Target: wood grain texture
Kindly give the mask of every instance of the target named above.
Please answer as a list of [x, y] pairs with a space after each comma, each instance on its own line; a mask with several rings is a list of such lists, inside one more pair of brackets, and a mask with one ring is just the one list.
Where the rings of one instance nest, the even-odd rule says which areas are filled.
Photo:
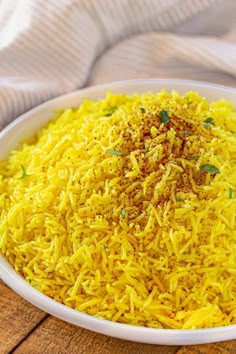
[[33, 354], [60, 354], [64, 353], [73, 354], [112, 354], [152, 354], [156, 353], [161, 354], [171, 354], [176, 353], [179, 347], [175, 346], [160, 346], [136, 343], [117, 339], [109, 337], [86, 330], [82, 329], [50, 316], [12, 353], [17, 354], [24, 354], [28, 353]]
[[216, 343], [214, 343], [206, 345], [201, 345], [189, 346], [183, 347], [178, 350], [176, 354], [235, 354], [236, 352], [236, 340], [232, 340], [234, 341], [228, 341]]
[[42, 311], [33, 306], [16, 294], [11, 290], [0, 280], [0, 353], [3, 354], [7, 353], [20, 343], [47, 315]]

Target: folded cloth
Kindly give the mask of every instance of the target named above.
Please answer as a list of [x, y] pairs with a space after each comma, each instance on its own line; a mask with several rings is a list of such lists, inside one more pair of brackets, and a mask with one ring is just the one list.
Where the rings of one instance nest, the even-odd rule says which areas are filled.
[[68, 0], [17, 0], [0, 0], [0, 127], [4, 126], [27, 110], [51, 98], [85, 86], [111, 81], [135, 78], [156, 77], [169, 77], [194, 79], [226, 83], [236, 86], [236, 29], [235, 24], [236, 0]]

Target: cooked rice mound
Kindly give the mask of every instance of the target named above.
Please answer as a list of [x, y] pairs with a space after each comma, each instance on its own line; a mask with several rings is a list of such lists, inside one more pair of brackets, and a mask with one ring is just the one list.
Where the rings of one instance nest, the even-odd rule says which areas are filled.
[[148, 93], [130, 96], [108, 93], [105, 99], [95, 102], [85, 100], [81, 106], [59, 112], [56, 118], [34, 138], [22, 144], [20, 149], [12, 152], [8, 160], [0, 162], [0, 251], [15, 269], [20, 274], [35, 288], [54, 299], [68, 306], [91, 315], [117, 322], [149, 327], [180, 329], [204, 328], [236, 324], [236, 119], [236, 115], [231, 104], [223, 100], [210, 104], [196, 93], [190, 92], [181, 97], [177, 92], [168, 93], [164, 91], [157, 94]]

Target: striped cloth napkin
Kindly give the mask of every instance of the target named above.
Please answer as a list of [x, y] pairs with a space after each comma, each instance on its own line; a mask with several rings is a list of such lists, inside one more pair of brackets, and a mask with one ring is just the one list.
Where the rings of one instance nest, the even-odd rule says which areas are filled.
[[27, 110], [51, 98], [85, 86], [111, 81], [137, 78], [160, 77], [170, 77], [211, 81], [230, 84], [236, 87], [236, 28], [235, 24], [236, 0], [70, 0], [0, 0], [0, 128], [4, 126]]

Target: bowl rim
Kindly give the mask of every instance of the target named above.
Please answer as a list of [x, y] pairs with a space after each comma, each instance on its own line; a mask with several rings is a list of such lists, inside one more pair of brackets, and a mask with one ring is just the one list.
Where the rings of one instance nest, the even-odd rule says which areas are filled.
[[[42, 310], [56, 317], [84, 328], [103, 334], [122, 339], [145, 343], [173, 345], [200, 344], [232, 339], [236, 339], [236, 325], [231, 325], [211, 328], [193, 329], [165, 329], [142, 327], [110, 321], [110, 320], [103, 319], [78, 311], [60, 303], [35, 289], [22, 277], [16, 272], [3, 255], [0, 254], [0, 278], [14, 291], [31, 303]], [[184, 85], [188, 87], [215, 89], [222, 93], [226, 92], [236, 94], [236, 88], [226, 86], [207, 82], [189, 80], [171, 79], [142, 79], [140, 80], [130, 80], [114, 82], [84, 88], [59, 96], [41, 104], [25, 113], [6, 126], [0, 133], [0, 141], [3, 136], [7, 134], [13, 129], [15, 129], [20, 122], [30, 119], [31, 116], [45, 108], [69, 97], [76, 97], [86, 93], [103, 91], [126, 86], [155, 84], [171, 84], [179, 86]], [[221, 338], [222, 333], [225, 335]]]

